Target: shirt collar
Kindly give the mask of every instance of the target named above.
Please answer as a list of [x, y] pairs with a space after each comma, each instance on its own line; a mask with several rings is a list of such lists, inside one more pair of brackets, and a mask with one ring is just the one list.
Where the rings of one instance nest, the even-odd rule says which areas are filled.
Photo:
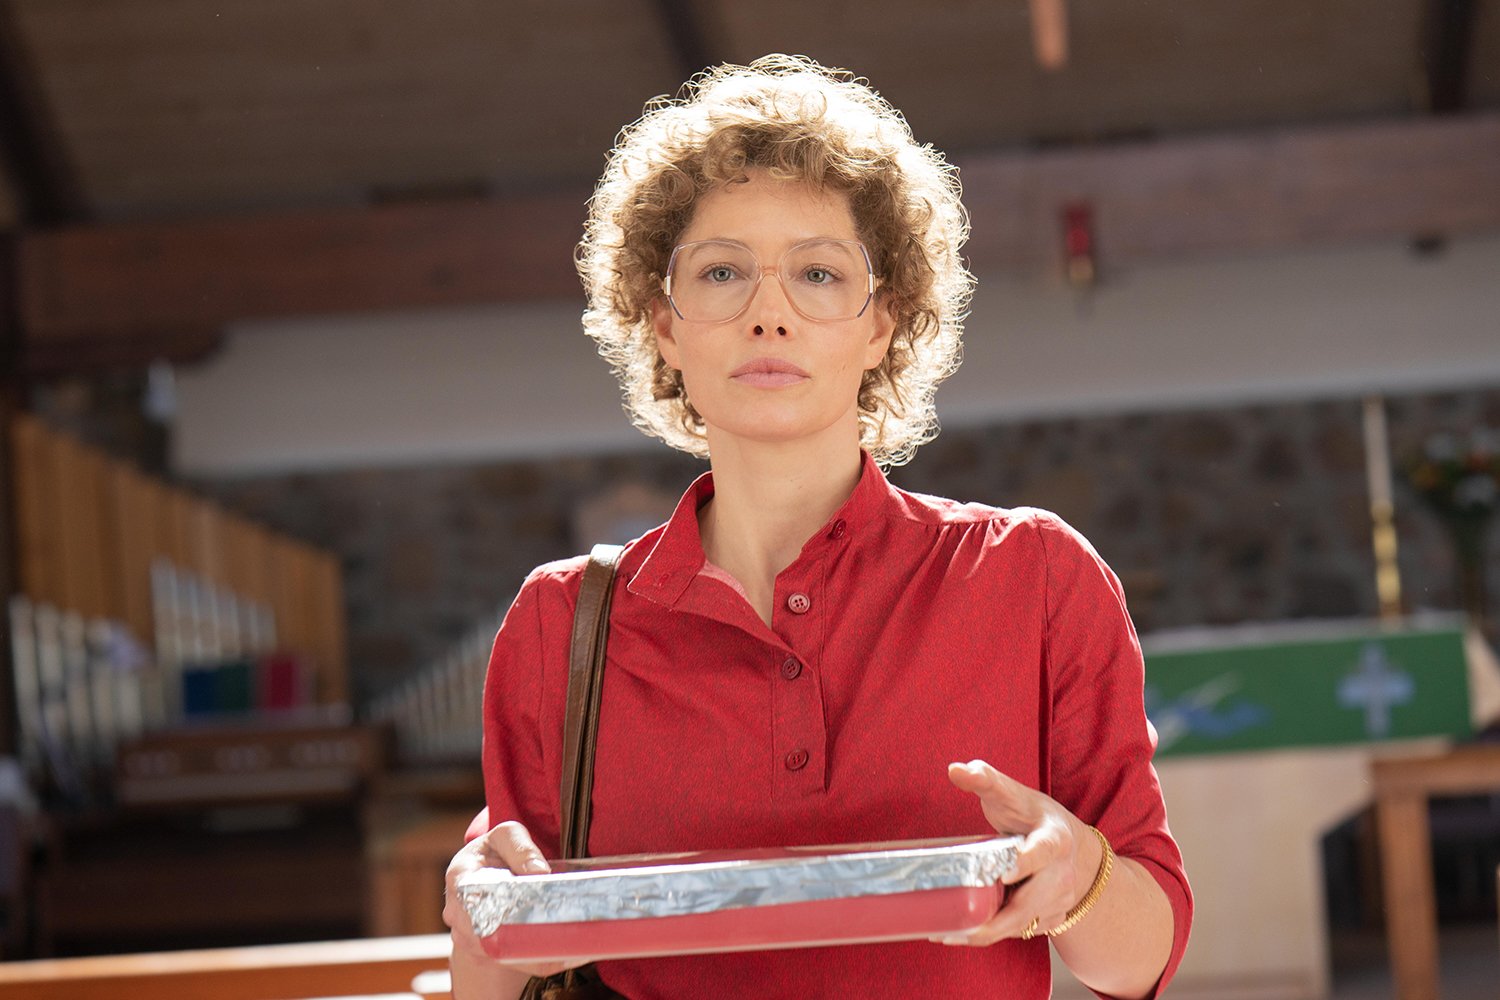
[[[672, 608], [706, 564], [696, 512], [714, 495], [713, 473], [705, 472], [689, 486], [649, 552], [628, 585], [628, 591]], [[867, 451], [861, 451], [861, 477], [849, 498], [805, 544], [799, 556], [799, 560], [815, 556], [828, 546], [844, 544], [877, 519], [892, 505], [898, 505], [894, 489]]]

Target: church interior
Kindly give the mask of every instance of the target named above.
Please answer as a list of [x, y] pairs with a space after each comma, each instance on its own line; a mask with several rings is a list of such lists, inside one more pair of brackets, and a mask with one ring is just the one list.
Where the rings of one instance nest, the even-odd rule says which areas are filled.
[[[977, 278], [960, 368], [936, 395], [942, 433], [889, 475], [904, 490], [1061, 514], [1118, 572], [1142, 646], [1158, 773], [1197, 903], [1192, 940], [1168, 995], [1188, 1000], [1494, 1000], [1500, 976], [1500, 0], [1198, 0], [875, 0], [425, 1], [0, 0], [0, 728], [0, 998], [448, 996], [442, 874], [483, 800], [480, 694], [495, 630], [532, 566], [638, 536], [664, 520], [705, 463], [641, 436], [620, 410], [620, 389], [578, 323], [584, 300], [573, 261], [593, 183], [620, 128], [704, 67], [787, 51], [857, 71], [957, 165], [972, 229], [964, 257]], [[1055, 996], [1091, 995], [1055, 961]]]

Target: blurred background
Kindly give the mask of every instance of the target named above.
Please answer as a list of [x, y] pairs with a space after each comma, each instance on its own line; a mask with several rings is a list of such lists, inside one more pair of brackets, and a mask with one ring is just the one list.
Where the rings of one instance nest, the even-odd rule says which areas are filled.
[[[355, 0], [0, 0], [0, 470], [0, 588], [10, 600], [0, 714], [3, 954], [10, 959], [436, 931], [440, 872], [479, 804], [477, 694], [493, 629], [530, 567], [653, 527], [703, 467], [632, 430], [611, 377], [578, 327], [582, 298], [571, 261], [592, 183], [619, 128], [705, 65], [791, 51], [861, 73], [959, 166], [974, 230], [967, 254], [979, 281], [961, 370], [938, 394], [944, 432], [891, 478], [905, 488], [997, 505], [1050, 507], [1084, 532], [1121, 576], [1148, 655], [1148, 702], [1162, 739], [1162, 779], [1199, 899], [1199, 924], [1175, 993], [1220, 997], [1419, 996], [1440, 952], [1445, 996], [1494, 996], [1500, 776], [1495, 744], [1500, 545], [1489, 525], [1500, 498], [1500, 4], [1490, 0], [956, 0], [847, 2]], [[1386, 935], [1432, 945], [1398, 957]], [[1387, 788], [1406, 812], [1376, 808]]]

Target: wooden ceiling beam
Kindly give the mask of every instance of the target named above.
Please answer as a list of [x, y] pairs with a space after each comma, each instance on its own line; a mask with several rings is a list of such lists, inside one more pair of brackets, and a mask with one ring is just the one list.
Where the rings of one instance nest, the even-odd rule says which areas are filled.
[[496, 200], [463, 200], [249, 217], [78, 227], [22, 235], [17, 274], [25, 365], [41, 372], [146, 363], [154, 359], [191, 360], [211, 349], [218, 334], [233, 322], [303, 315], [389, 311], [564, 298], [580, 294], [572, 257], [585, 213], [586, 192]]
[[1468, 105], [1468, 81], [1474, 36], [1474, 26], [1477, 14], [1475, 0], [1427, 0], [1422, 54], [1428, 109], [1437, 114], [1451, 114], [1462, 110]]
[[705, 19], [704, 4], [688, 0], [653, 0], [676, 63], [678, 79], [687, 80], [718, 61], [708, 40], [709, 33]]
[[[259, 217], [78, 227], [22, 235], [17, 251], [19, 315], [26, 365], [50, 370], [199, 354], [225, 326], [238, 321], [302, 315], [414, 309], [578, 298], [581, 292], [570, 261], [585, 215], [586, 191], [550, 195], [328, 211]], [[959, 164], [975, 232], [967, 251], [976, 272], [1060, 267], [1063, 206], [1083, 201], [1091, 205], [1100, 267], [1104, 272], [1146, 261], [1283, 250], [1356, 241], [1500, 232], [1500, 114], [1490, 113], [1292, 131], [963, 157]]]
[[1285, 250], [1371, 240], [1425, 238], [1500, 231], [1500, 114], [1491, 113], [1205, 137], [964, 158], [959, 164], [974, 233], [968, 251], [977, 269], [1023, 269], [1056, 265], [1061, 259], [1061, 212], [1066, 205], [1083, 201], [1091, 207], [1100, 266], [1106, 270], [1144, 261]]
[[11, 182], [18, 219], [24, 225], [40, 226], [82, 221], [89, 217], [87, 204], [39, 86], [29, 48], [17, 22], [11, 0], [0, 0], [0, 169]]

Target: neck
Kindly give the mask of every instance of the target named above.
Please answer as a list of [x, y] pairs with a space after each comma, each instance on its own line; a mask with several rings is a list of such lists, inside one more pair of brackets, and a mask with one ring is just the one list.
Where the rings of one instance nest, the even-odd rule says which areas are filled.
[[710, 442], [715, 493], [713, 499], [698, 514], [706, 557], [739, 580], [762, 618], [768, 622], [775, 577], [795, 560], [806, 542], [848, 498], [860, 479], [860, 457], [857, 439], [835, 444], [804, 440], [782, 444]]

